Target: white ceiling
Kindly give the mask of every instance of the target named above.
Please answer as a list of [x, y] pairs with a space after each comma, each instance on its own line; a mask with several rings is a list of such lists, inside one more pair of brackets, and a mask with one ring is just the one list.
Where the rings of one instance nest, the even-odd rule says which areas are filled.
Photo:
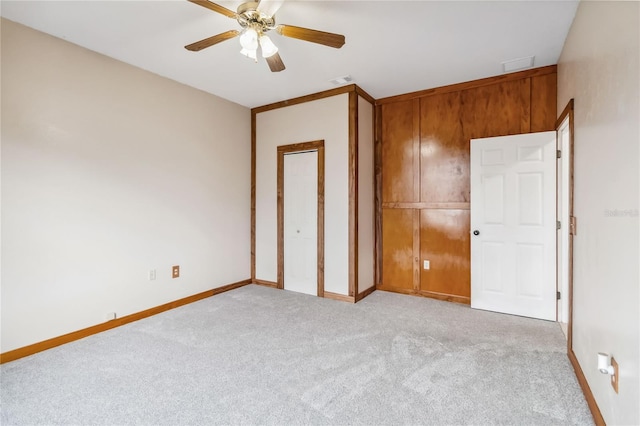
[[[577, 7], [578, 1], [286, 1], [276, 15], [276, 22], [344, 34], [347, 43], [339, 50], [270, 33], [288, 69], [272, 74], [262, 57], [257, 64], [239, 54], [240, 46], [236, 38], [197, 52], [186, 51], [185, 45], [239, 26], [234, 20], [184, 0], [92, 1], [4, 1], [0, 2], [0, 13], [4, 17], [111, 57], [249, 107], [259, 106], [333, 88], [329, 80], [349, 73], [356, 83], [375, 98], [379, 98], [502, 74], [502, 61], [535, 55], [535, 67], [556, 64]], [[222, 5], [234, 11], [241, 2], [219, 1]]]

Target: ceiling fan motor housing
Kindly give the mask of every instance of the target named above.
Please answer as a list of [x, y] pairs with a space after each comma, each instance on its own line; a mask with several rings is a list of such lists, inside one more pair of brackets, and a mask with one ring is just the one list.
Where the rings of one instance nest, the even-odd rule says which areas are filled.
[[252, 28], [259, 33], [264, 33], [273, 29], [276, 27], [274, 16], [269, 16], [257, 10], [259, 2], [248, 2], [240, 5], [237, 10], [237, 20], [242, 28]]

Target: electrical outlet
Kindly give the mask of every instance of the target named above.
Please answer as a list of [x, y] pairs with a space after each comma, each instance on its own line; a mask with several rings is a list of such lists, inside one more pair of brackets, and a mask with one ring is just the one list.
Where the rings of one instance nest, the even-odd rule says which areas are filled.
[[614, 373], [615, 374], [611, 375], [611, 384], [616, 393], [618, 393], [619, 377], [619, 370], [617, 361], [612, 357], [611, 358], [611, 365], [614, 369]]
[[114, 320], [118, 317], [117, 316], [115, 312], [110, 312], [106, 314], [105, 315], [105, 321], [109, 321]]
[[428, 270], [430, 269], [430, 261], [428, 260], [424, 260], [423, 263], [423, 269]]
[[172, 278], [178, 278], [180, 275], [180, 266], [178, 265], [176, 265], [172, 267]]
[[156, 271], [155, 269], [151, 269], [150, 271], [149, 269], [149, 280], [156, 280]]

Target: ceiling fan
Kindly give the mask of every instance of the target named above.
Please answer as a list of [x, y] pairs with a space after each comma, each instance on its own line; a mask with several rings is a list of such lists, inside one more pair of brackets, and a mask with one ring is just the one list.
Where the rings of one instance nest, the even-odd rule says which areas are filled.
[[285, 66], [279, 54], [278, 49], [266, 33], [272, 30], [283, 36], [320, 44], [335, 48], [343, 47], [346, 38], [342, 35], [289, 25], [276, 25], [275, 14], [280, 2], [267, 0], [246, 2], [240, 5], [236, 12], [207, 0], [187, 0], [191, 2], [236, 20], [242, 29], [238, 30], [231, 30], [215, 35], [185, 46], [187, 50], [198, 51], [224, 41], [240, 36], [240, 42], [242, 49], [240, 53], [257, 62], [257, 51], [259, 47], [272, 72], [278, 72], [284, 70]]

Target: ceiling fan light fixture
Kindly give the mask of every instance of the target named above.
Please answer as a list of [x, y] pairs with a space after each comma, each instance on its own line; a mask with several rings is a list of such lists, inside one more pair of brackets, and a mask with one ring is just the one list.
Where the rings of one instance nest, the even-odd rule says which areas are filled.
[[263, 35], [259, 39], [260, 45], [262, 49], [262, 55], [265, 59], [272, 56], [278, 52], [278, 48], [277, 47], [271, 40], [268, 36]]
[[253, 59], [256, 63], [257, 61], [257, 51], [244, 48], [240, 51], [240, 53], [248, 58]]
[[257, 50], [258, 46], [258, 32], [254, 28], [248, 27], [241, 33], [240, 39], [240, 43], [243, 48], [250, 51], [253, 50], [253, 51]]

